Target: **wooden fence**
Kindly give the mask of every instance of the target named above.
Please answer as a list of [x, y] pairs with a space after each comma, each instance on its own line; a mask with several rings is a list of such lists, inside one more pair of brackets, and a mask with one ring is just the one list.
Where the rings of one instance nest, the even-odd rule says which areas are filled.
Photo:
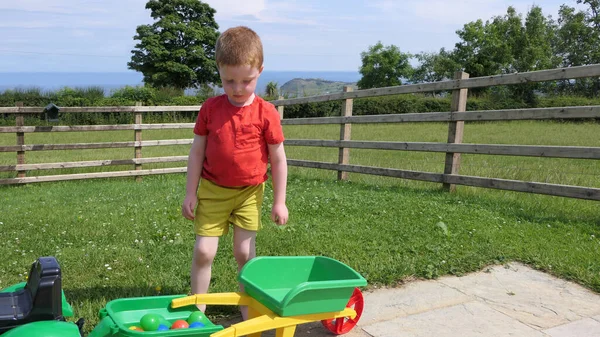
[[[176, 173], [186, 173], [186, 167], [180, 167], [157, 169], [142, 169], [142, 164], [183, 162], [187, 161], [187, 156], [175, 156], [142, 158], [142, 148], [157, 146], [188, 145], [192, 144], [192, 139], [152, 140], [142, 141], [142, 130], [189, 129], [193, 129], [195, 123], [142, 124], [143, 113], [156, 112], [171, 112], [175, 111], [198, 112], [201, 106], [143, 106], [139, 103], [135, 106], [97, 107], [67, 107], [59, 109], [61, 113], [134, 113], [135, 124], [112, 125], [24, 126], [24, 116], [28, 114], [41, 114], [45, 108], [33, 107], [23, 107], [23, 103], [18, 103], [16, 107], [0, 107], [0, 113], [15, 114], [16, 127], [0, 127], [0, 133], [16, 133], [16, 146], [0, 146], [0, 152], [17, 152], [17, 164], [0, 166], [0, 172], [17, 171], [17, 178], [0, 179], [0, 185], [69, 180], [134, 176], [138, 180], [145, 175]], [[108, 148], [134, 148], [133, 159], [120, 159], [30, 164], [26, 164], [25, 153], [32, 151], [101, 149]], [[85, 143], [63, 144], [25, 144], [25, 133], [116, 131], [120, 130], [134, 130], [133, 141], [117, 142]], [[25, 172], [40, 170], [113, 166], [116, 165], [132, 165], [134, 169], [126, 171], [115, 171], [58, 175], [46, 175], [27, 177]]]
[[[548, 120], [555, 119], [600, 119], [600, 106], [587, 106], [477, 111], [466, 111], [467, 90], [471, 88], [548, 81], [567, 80], [589, 77], [600, 77], [600, 64], [594, 65], [474, 78], [463, 72], [458, 72], [453, 80], [439, 82], [353, 91], [348, 87], [341, 93], [311, 97], [272, 101], [278, 107], [283, 125], [340, 124], [340, 140], [286, 140], [285, 146], [309, 146], [339, 148], [338, 163], [320, 162], [288, 159], [288, 165], [338, 171], [338, 179], [346, 179], [347, 172], [386, 176], [439, 183], [451, 192], [457, 185], [463, 185], [594, 200], [600, 200], [600, 189], [596, 188], [460, 175], [461, 153], [476, 154], [566, 158], [600, 160], [600, 147], [507, 145], [485, 144], [462, 144], [464, 121]], [[102, 107], [62, 108], [61, 113], [82, 112], [122, 112], [135, 114], [135, 124], [124, 125], [68, 126], [25, 126], [23, 117], [27, 114], [39, 114], [43, 108], [25, 107], [21, 104], [15, 107], [0, 107], [0, 113], [16, 115], [16, 127], [0, 127], [0, 133], [16, 133], [16, 146], [0, 146], [0, 152], [17, 152], [17, 165], [0, 166], [0, 172], [17, 171], [17, 178], [0, 179], [0, 184], [17, 184], [50, 181], [94, 178], [134, 176], [138, 178], [144, 175], [186, 172], [186, 167], [155, 169], [142, 169], [143, 164], [187, 161], [187, 156], [142, 158], [142, 148], [150, 146], [177, 145], [191, 145], [191, 139], [142, 141], [142, 130], [157, 129], [193, 129], [194, 123], [168, 124], [142, 124], [143, 112], [188, 111], [198, 111], [200, 106], [154, 107], [135, 106], [125, 107]], [[353, 99], [379, 96], [439, 91], [452, 90], [451, 112], [443, 112], [352, 116]], [[408, 122], [448, 122], [448, 139], [446, 143], [397, 142], [351, 141], [351, 125], [362, 123], [403, 123]], [[410, 151], [440, 152], [446, 154], [444, 173], [425, 172], [355, 165], [349, 163], [350, 148]], [[35, 164], [25, 164], [26, 151], [114, 148], [118, 147], [134, 147], [134, 158], [125, 160], [101, 160], [93, 161]], [[134, 130], [134, 141], [127, 142], [68, 144], [25, 144], [25, 133], [44, 132], [104, 131], [109, 130]], [[343, 100], [341, 116], [309, 118], [284, 119], [284, 106], [328, 101]], [[133, 164], [133, 170], [125, 171], [26, 177], [26, 171], [48, 169], [118, 165]]]

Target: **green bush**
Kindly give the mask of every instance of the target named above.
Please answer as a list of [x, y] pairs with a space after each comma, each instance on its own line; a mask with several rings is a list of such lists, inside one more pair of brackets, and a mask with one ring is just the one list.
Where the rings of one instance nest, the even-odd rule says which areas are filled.
[[134, 87], [130, 86], [126, 86], [124, 87], [113, 91], [110, 97], [114, 99], [118, 99], [126, 101], [135, 102], [141, 102], [145, 105], [152, 105], [156, 98], [156, 90], [150, 87], [138, 86]]
[[[73, 88], [65, 87], [55, 91], [44, 92], [38, 88], [7, 90], [0, 93], [0, 106], [15, 106], [16, 102], [24, 102], [25, 106], [45, 107], [48, 103], [53, 103], [61, 107], [88, 106], [132, 106], [139, 102], [145, 105], [161, 106], [200, 105], [206, 98], [216, 94], [212, 88], [208, 87], [201, 89], [193, 96], [186, 96], [182, 90], [165, 88], [159, 89], [142, 86], [125, 86], [106, 95], [101, 87]], [[353, 106], [353, 116], [370, 115], [433, 112], [446, 112], [451, 110], [451, 95], [443, 93], [434, 97], [423, 94], [407, 94], [354, 99]], [[575, 96], [540, 96], [526, 102], [515, 98], [507, 86], [498, 86], [483, 94], [468, 97], [466, 111], [535, 108], [566, 106], [581, 106], [600, 105], [600, 98], [591, 98]], [[327, 117], [340, 115], [342, 100], [286, 106], [284, 110], [285, 118]], [[61, 122], [69, 125], [80, 124], [101, 124], [132, 123], [133, 114], [105, 113], [71, 113], [60, 115]], [[195, 120], [198, 112], [158, 112], [144, 115], [144, 122], [190, 122]], [[47, 123], [42, 113], [38, 116], [29, 116], [28, 125], [37, 125]], [[10, 120], [0, 120], [1, 125], [14, 125], [14, 117], [4, 116]]]
[[[182, 90], [168, 89], [158, 89], [141, 86], [125, 86], [106, 95], [102, 87], [71, 88], [66, 86], [58, 90], [44, 92], [38, 88], [17, 89], [0, 92], [0, 106], [8, 107], [15, 106], [17, 102], [23, 102], [24, 106], [44, 108], [48, 103], [53, 103], [60, 107], [109, 106], [134, 106], [138, 101], [147, 106], [154, 105], [176, 106], [185, 105], [201, 105], [204, 100], [203, 96], [184, 96]], [[133, 114], [129, 113], [59, 113], [60, 124], [71, 125], [128, 124], [133, 122]], [[157, 123], [174, 121], [179, 122], [195, 120], [197, 112], [159, 112], [144, 115], [145, 122], [153, 122]], [[29, 115], [25, 121], [27, 125], [45, 125], [52, 124], [45, 120], [45, 115], [41, 113], [37, 115]], [[0, 125], [14, 125], [14, 116], [8, 115], [0, 116]]]
[[592, 98], [576, 96], [557, 96], [553, 97], [549, 97], [539, 100], [538, 107], [542, 108], [542, 107], [573, 106], [585, 106], [600, 105], [600, 98]]

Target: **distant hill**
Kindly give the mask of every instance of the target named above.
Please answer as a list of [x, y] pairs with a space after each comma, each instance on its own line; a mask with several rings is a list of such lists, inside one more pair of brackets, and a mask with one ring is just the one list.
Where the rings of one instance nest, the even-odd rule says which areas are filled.
[[294, 78], [280, 87], [280, 94], [287, 97], [302, 97], [342, 92], [344, 86], [353, 86], [356, 90], [356, 82], [350, 82], [334, 81], [312, 78], [305, 79], [303, 78]]

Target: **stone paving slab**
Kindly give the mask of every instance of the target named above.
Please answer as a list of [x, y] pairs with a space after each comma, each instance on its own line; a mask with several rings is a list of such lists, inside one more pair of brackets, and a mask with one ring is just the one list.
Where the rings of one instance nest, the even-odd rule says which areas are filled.
[[366, 325], [381, 321], [403, 316], [406, 316], [440, 308], [446, 307], [471, 301], [471, 297], [459, 291], [437, 281], [427, 280], [408, 283], [398, 288], [386, 288], [369, 291], [363, 293], [365, 301], [365, 309], [361, 318], [358, 325]]
[[397, 318], [390, 321], [368, 325], [362, 328], [371, 335], [377, 337], [429, 337], [433, 336], [438, 337], [485, 337], [548, 337], [541, 332], [497, 311], [478, 301], [466, 303], [409, 316]]
[[533, 327], [541, 329], [547, 329], [591, 316], [600, 314], [600, 295], [578, 285], [532, 269], [527, 266], [517, 263], [511, 263], [506, 266], [495, 266], [483, 271], [461, 277], [443, 277], [438, 281], [469, 295], [473, 296], [487, 304], [492, 308]]
[[[473, 337], [477, 336], [494, 337], [516, 336], [523, 337], [600, 337], [600, 295], [571, 282], [561, 280], [518, 263], [511, 263], [504, 266], [491, 266], [480, 272], [458, 277], [443, 277], [437, 280], [414, 281], [397, 288], [384, 288], [364, 291], [365, 309], [357, 326], [343, 337]], [[297, 325], [294, 337], [330, 337], [334, 336], [318, 322]], [[223, 322], [218, 322], [226, 327], [241, 320], [239, 316]], [[263, 337], [274, 337], [274, 330], [263, 333]]]
[[576, 321], [563, 325], [549, 329], [543, 331], [551, 337], [600, 337], [600, 322], [594, 319], [590, 318], [580, 320]]

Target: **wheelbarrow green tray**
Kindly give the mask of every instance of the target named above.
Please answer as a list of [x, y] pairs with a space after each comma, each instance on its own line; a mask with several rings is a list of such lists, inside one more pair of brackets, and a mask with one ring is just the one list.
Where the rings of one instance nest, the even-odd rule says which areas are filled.
[[360, 274], [345, 264], [332, 258], [320, 256], [264, 256], [251, 259], [241, 270], [238, 277], [239, 282], [244, 286], [244, 292], [257, 300], [269, 309], [282, 317], [330, 312], [340, 311], [345, 308], [355, 288], [364, 286], [368, 283]]
[[129, 298], [118, 299], [111, 301], [106, 304], [105, 308], [101, 309], [99, 314], [101, 321], [87, 337], [99, 337], [114, 336], [118, 337], [155, 336], [184, 336], [207, 337], [213, 333], [222, 330], [223, 326], [214, 324], [204, 315], [201, 321], [205, 326], [201, 328], [191, 329], [180, 329], [160, 331], [139, 331], [129, 330], [133, 326], [140, 326], [140, 320], [145, 314], [152, 313], [160, 315], [172, 324], [176, 320], [185, 320], [189, 317], [191, 313], [198, 310], [195, 306], [179, 308], [171, 308], [171, 301], [176, 298], [184, 297], [184, 295], [171, 295], [167, 296], [160, 296]]

